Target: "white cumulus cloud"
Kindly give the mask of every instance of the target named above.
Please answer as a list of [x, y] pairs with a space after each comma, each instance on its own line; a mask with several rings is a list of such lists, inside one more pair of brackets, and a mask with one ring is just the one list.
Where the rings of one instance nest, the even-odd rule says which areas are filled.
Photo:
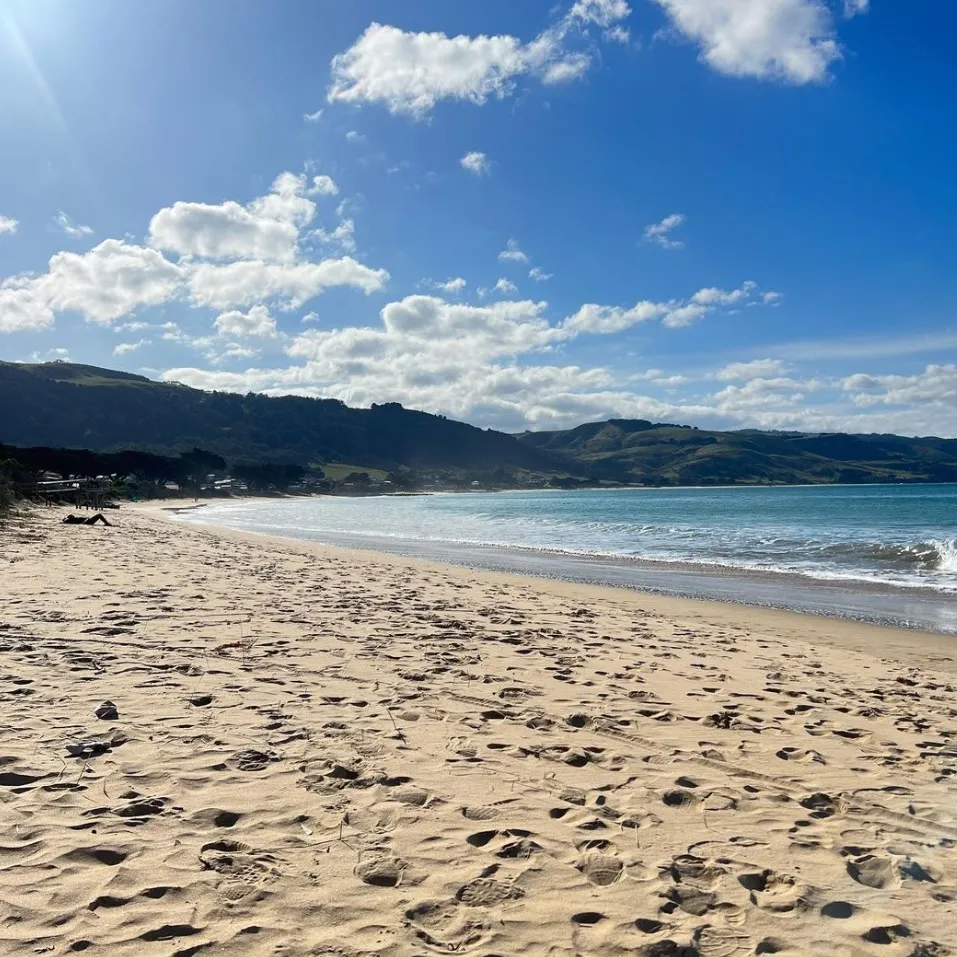
[[307, 191], [308, 195], [327, 196], [334, 196], [339, 194], [339, 188], [333, 179], [327, 175], [317, 175], [312, 178], [312, 183], [310, 187]]
[[31, 277], [12, 277], [0, 282], [0, 332], [13, 332], [42, 329], [54, 324], [54, 313], [47, 299]]
[[76, 311], [90, 321], [106, 325], [130, 313], [138, 307], [159, 305], [176, 295], [182, 279], [182, 270], [154, 250], [109, 238], [84, 254], [59, 252], [50, 259], [48, 272], [34, 281], [55, 312]]
[[456, 277], [443, 281], [429, 281], [424, 284], [438, 290], [452, 294], [459, 294], [467, 287], [468, 283], [463, 277]]
[[513, 36], [449, 37], [442, 33], [409, 33], [395, 27], [372, 23], [350, 49], [334, 58], [331, 65], [333, 83], [328, 94], [330, 102], [381, 102], [395, 113], [426, 114], [442, 99], [454, 98], [483, 104], [490, 96], [503, 97], [511, 88], [512, 79], [526, 70], [522, 44]]
[[[301, 231], [315, 218], [316, 204], [309, 196], [335, 196], [340, 191], [331, 177], [298, 175], [286, 172], [276, 178], [269, 193], [243, 205], [229, 200], [218, 205], [178, 202], [160, 211], [151, 219], [148, 247], [110, 238], [82, 254], [61, 250], [50, 259], [45, 272], [14, 275], [0, 280], [0, 332], [40, 329], [52, 325], [57, 313], [76, 312], [88, 321], [109, 325], [143, 307], [152, 307], [180, 297], [194, 307], [208, 307], [223, 312], [272, 302], [280, 308], [296, 308], [331, 286], [352, 287], [368, 294], [382, 289], [390, 277], [387, 271], [366, 266], [350, 256], [307, 262], [300, 248]], [[347, 253], [355, 250], [354, 221], [342, 218], [335, 229], [317, 228], [311, 237]], [[56, 222], [77, 237], [88, 234], [62, 213]], [[179, 261], [171, 261], [163, 251], [179, 254]], [[124, 323], [129, 331], [136, 324]]]
[[563, 322], [563, 328], [571, 334], [588, 333], [613, 334], [644, 322], [660, 320], [663, 325], [670, 328], [678, 328], [690, 325], [708, 315], [722, 310], [731, 311], [752, 303], [763, 303], [765, 295], [753, 281], [746, 281], [741, 287], [728, 291], [712, 287], [701, 289], [688, 299], [659, 302], [643, 300], [629, 308], [591, 304], [583, 305], [578, 311]]
[[8, 331], [51, 326], [55, 312], [77, 312], [88, 321], [108, 325], [139, 307], [159, 305], [176, 295], [184, 278], [181, 267], [168, 261], [155, 250], [109, 238], [84, 254], [62, 251], [51, 257], [46, 272], [37, 276], [14, 276], [0, 283], [0, 329]]
[[631, 12], [629, 5], [625, 0], [576, 0], [569, 13], [569, 18], [578, 20], [584, 23], [592, 23], [605, 28], [609, 28], [627, 18]]
[[822, 0], [655, 0], [668, 15], [675, 29], [700, 47], [702, 60], [718, 72], [732, 76], [772, 79], [798, 85], [823, 81], [827, 78], [831, 65], [841, 57], [831, 12]]
[[899, 375], [879, 375], [857, 374], [846, 377], [842, 383], [843, 390], [852, 394], [853, 401], [860, 406], [885, 405], [900, 405], [939, 406], [957, 409], [957, 365], [930, 364], [922, 372], [911, 376]]
[[487, 155], [484, 152], [474, 151], [468, 153], [460, 159], [460, 165], [464, 169], [477, 176], [482, 176], [488, 174], [491, 168]]
[[215, 319], [214, 325], [219, 335], [241, 338], [254, 337], [271, 338], [277, 336], [277, 328], [275, 319], [270, 315], [268, 309], [261, 304], [253, 307], [247, 312], [233, 310], [222, 313]]
[[506, 278], [499, 278], [494, 287], [493, 287], [496, 292], [506, 295], [515, 295], [518, 291], [517, 286], [512, 282]]
[[244, 206], [231, 200], [214, 206], [204, 203], [179, 201], [155, 214], [149, 225], [149, 244], [155, 248], [185, 256], [193, 256], [212, 259], [261, 259], [275, 261], [292, 261], [296, 256], [300, 228], [312, 221], [316, 212], [316, 204], [304, 195], [307, 188], [306, 177], [284, 172], [275, 181], [270, 193]]
[[529, 257], [521, 248], [518, 240], [512, 238], [507, 241], [506, 248], [499, 253], [498, 258], [500, 261], [521, 263], [526, 265], [529, 261]]
[[279, 300], [282, 308], [297, 308], [330, 287], [350, 286], [368, 294], [383, 289], [390, 276], [386, 270], [369, 268], [349, 256], [338, 259], [290, 264], [250, 260], [221, 264], [205, 263], [194, 266], [189, 272], [188, 285], [194, 304], [225, 310], [264, 302], [274, 299]]
[[394, 113], [405, 113], [420, 117], [427, 115], [440, 100], [455, 99], [483, 105], [489, 98], [503, 98], [512, 92], [518, 78], [533, 74], [549, 84], [580, 78], [590, 65], [591, 56], [566, 48], [570, 36], [592, 24], [611, 29], [630, 15], [630, 7], [622, 0], [580, 0], [557, 22], [526, 44], [513, 35], [449, 36], [440, 32], [412, 32], [373, 22], [349, 49], [333, 57], [330, 70], [333, 81], [327, 94], [330, 102], [381, 103]]

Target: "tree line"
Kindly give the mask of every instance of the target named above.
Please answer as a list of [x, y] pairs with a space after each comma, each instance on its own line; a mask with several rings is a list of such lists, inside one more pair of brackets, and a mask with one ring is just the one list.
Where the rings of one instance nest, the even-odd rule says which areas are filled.
[[40, 478], [46, 472], [69, 478], [110, 478], [119, 494], [132, 481], [132, 488], [125, 490], [135, 494], [159, 494], [169, 482], [187, 491], [197, 491], [206, 484], [210, 475], [219, 476], [228, 475], [254, 491], [284, 490], [302, 481], [307, 474], [322, 478], [321, 469], [310, 470], [300, 464], [277, 462], [238, 462], [229, 467], [223, 456], [198, 448], [172, 456], [132, 450], [111, 452], [45, 447], [16, 447], [0, 443], [0, 508], [9, 509], [16, 498], [36, 492]]

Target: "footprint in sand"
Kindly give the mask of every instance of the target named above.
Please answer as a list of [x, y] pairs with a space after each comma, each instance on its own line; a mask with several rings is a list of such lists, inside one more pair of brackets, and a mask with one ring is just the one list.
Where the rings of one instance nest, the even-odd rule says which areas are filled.
[[205, 824], [210, 824], [216, 827], [226, 829], [234, 827], [245, 815], [241, 812], [236, 812], [225, 810], [218, 808], [207, 808], [193, 813], [190, 818], [190, 822], [199, 822]]
[[704, 926], [696, 930], [693, 940], [694, 952], [701, 957], [735, 957], [746, 954], [753, 953], [749, 937], [732, 929], [718, 926]]
[[463, 906], [454, 900], [426, 900], [404, 911], [407, 924], [423, 944], [443, 953], [461, 953], [478, 945], [487, 937], [488, 924], [479, 917], [479, 912], [473, 907]]
[[624, 865], [619, 859], [599, 851], [592, 851], [584, 856], [575, 866], [586, 878], [592, 884], [600, 887], [609, 886], [616, 883], [623, 877]]
[[900, 886], [901, 882], [890, 858], [869, 854], [865, 854], [848, 861], [846, 868], [849, 876], [858, 883], [872, 888], [881, 889], [891, 886]]
[[[516, 828], [511, 828], [499, 831], [494, 830], [478, 832], [466, 838], [468, 844], [477, 848], [487, 848], [494, 851], [497, 857], [505, 859], [520, 859], [527, 860], [533, 855], [544, 850], [536, 841], [531, 839], [532, 832]], [[494, 846], [490, 846], [495, 841]]]
[[280, 756], [273, 752], [265, 752], [254, 749], [246, 749], [236, 753], [227, 761], [225, 766], [239, 770], [256, 772], [265, 770], [270, 763], [281, 760]]
[[728, 872], [726, 868], [715, 863], [691, 854], [677, 855], [667, 868], [667, 872], [675, 883], [690, 885], [698, 889], [705, 889], [710, 890], [716, 888]]
[[[199, 854], [199, 859], [204, 869], [216, 872], [232, 885], [258, 885], [278, 875], [278, 870], [274, 865], [278, 863], [278, 859], [267, 853], [258, 851], [250, 846], [236, 841], [220, 840], [203, 845]], [[243, 897], [247, 891], [238, 889], [233, 892], [227, 892], [227, 897]]]
[[777, 758], [787, 761], [812, 762], [814, 763], [827, 764], [826, 760], [819, 752], [809, 749], [803, 749], [789, 746], [781, 749], [775, 752]]
[[125, 848], [97, 846], [86, 848], [76, 848], [66, 853], [63, 858], [69, 861], [87, 865], [91, 863], [114, 867], [124, 862], [130, 855], [131, 851]]
[[661, 913], [670, 915], [679, 909], [685, 913], [697, 917], [702, 917], [714, 909], [717, 902], [716, 894], [703, 891], [690, 886], [686, 887], [679, 886], [673, 888], [669, 888], [665, 894], [666, 901], [659, 909]]
[[845, 901], [831, 901], [821, 907], [820, 911], [822, 916], [833, 919], [840, 920], [846, 920], [851, 918], [858, 910], [853, 904]]
[[699, 803], [699, 799], [693, 794], [685, 790], [677, 789], [666, 791], [662, 796], [662, 802], [670, 808], [676, 809], [691, 810]]
[[817, 792], [799, 801], [800, 805], [811, 812], [809, 816], [815, 819], [825, 819], [832, 816], [840, 810], [840, 806], [836, 800], [826, 793]]
[[525, 896], [522, 890], [510, 883], [486, 877], [482, 877], [463, 885], [456, 894], [456, 900], [465, 906], [472, 907], [490, 907], [510, 901], [518, 900]]
[[[827, 903], [820, 908], [821, 916], [832, 920], [848, 921], [854, 931], [859, 933], [860, 938], [868, 943], [887, 945], [912, 936], [910, 928], [896, 919], [883, 914], [883, 919], [879, 916], [847, 901], [836, 900]], [[935, 950], [926, 950], [924, 945], [918, 944], [911, 954], [934, 954]]]
[[777, 914], [784, 914], [806, 909], [808, 905], [807, 895], [811, 889], [793, 877], [770, 870], [741, 874], [738, 879], [740, 884], [750, 892], [750, 900], [752, 904], [766, 911]]
[[163, 797], [150, 797], [142, 795], [135, 791], [129, 791], [120, 796], [125, 799], [125, 803], [112, 808], [112, 813], [119, 817], [129, 819], [127, 823], [131, 824], [140, 823], [146, 823], [146, 819], [162, 813], [168, 804], [168, 800]]
[[438, 799], [434, 798], [429, 792], [423, 789], [415, 787], [406, 787], [398, 789], [393, 795], [394, 799], [403, 804], [416, 807], [421, 807], [434, 806], [438, 804], [445, 803]]
[[403, 874], [407, 866], [403, 860], [389, 856], [375, 856], [361, 861], [355, 868], [355, 873], [363, 883], [378, 887], [397, 887], [402, 881]]

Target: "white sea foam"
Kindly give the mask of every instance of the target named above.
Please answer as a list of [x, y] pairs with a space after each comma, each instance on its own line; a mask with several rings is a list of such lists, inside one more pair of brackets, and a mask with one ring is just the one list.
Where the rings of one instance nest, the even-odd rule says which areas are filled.
[[443, 495], [416, 497], [324, 498], [218, 506], [185, 517], [318, 540], [344, 534], [360, 540], [408, 541], [448, 546], [485, 546], [585, 558], [652, 562], [663, 566], [687, 565], [732, 572], [798, 576], [808, 579], [901, 587], [946, 594], [957, 594], [957, 486], [889, 486], [883, 487], [657, 490], [654, 495], [622, 496], [609, 491]]

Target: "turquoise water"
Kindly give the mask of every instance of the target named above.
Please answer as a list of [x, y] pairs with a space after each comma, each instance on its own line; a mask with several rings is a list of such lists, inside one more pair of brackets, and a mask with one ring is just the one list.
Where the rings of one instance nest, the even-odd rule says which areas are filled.
[[210, 506], [204, 519], [212, 522], [212, 513], [228, 511], [232, 526], [263, 530], [290, 527], [319, 536], [325, 531], [362, 536], [512, 547], [597, 556], [610, 556], [802, 575], [815, 578], [908, 586], [957, 593], [957, 485], [927, 486], [797, 487], [445, 494], [410, 497], [319, 498]]
[[591, 580], [654, 590], [760, 603], [953, 631], [957, 625], [957, 485], [877, 486], [602, 490], [445, 494], [404, 497], [341, 498], [325, 497], [217, 504], [181, 515], [182, 520], [227, 525], [233, 528], [552, 576]]

